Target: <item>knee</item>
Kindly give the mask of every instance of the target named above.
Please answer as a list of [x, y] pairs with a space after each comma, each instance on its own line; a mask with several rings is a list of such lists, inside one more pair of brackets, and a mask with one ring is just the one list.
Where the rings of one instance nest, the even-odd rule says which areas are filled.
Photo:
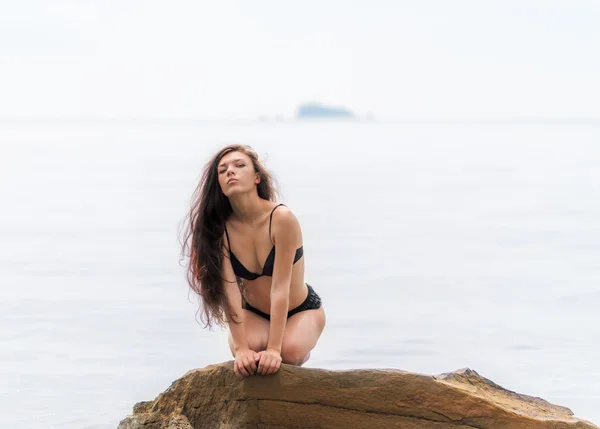
[[[266, 338], [258, 333], [253, 333], [251, 332], [247, 334], [248, 348], [253, 351], [258, 352], [265, 350], [267, 346], [267, 338]], [[228, 338], [229, 348], [234, 358], [235, 356], [235, 350], [236, 346], [232, 336], [231, 331], [229, 331]]]
[[267, 339], [259, 335], [249, 335], [248, 338], [248, 343], [249, 349], [254, 350], [252, 351], [259, 352], [265, 350], [267, 346]]
[[299, 366], [303, 364], [308, 359], [309, 353], [301, 344], [292, 342], [285, 342], [282, 346], [281, 358], [283, 363]]

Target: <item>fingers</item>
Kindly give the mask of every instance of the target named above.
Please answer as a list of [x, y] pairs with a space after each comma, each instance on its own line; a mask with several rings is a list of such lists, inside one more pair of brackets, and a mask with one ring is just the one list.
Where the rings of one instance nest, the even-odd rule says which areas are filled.
[[250, 375], [248, 371], [244, 365], [243, 364], [239, 366], [240, 371], [243, 376], [248, 376]]
[[256, 360], [253, 355], [252, 357], [248, 357], [249, 366], [250, 370], [251, 368], [252, 374], [255, 374], [257, 369], [257, 365]]
[[270, 369], [272, 361], [272, 359], [268, 354], [264, 356], [264, 358], [263, 375], [269, 375], [270, 373]]
[[238, 369], [243, 376], [249, 376], [250, 374], [247, 369], [247, 359], [244, 357], [239, 358]]
[[267, 354], [262, 354], [260, 360], [258, 367], [258, 373], [262, 375], [270, 375], [275, 373], [280, 367], [280, 360], [273, 357]]
[[234, 361], [234, 370], [235, 374], [241, 377], [248, 376], [255, 374], [266, 375], [270, 375], [275, 373], [279, 370], [281, 363], [279, 356], [274, 356], [268, 353], [260, 352], [255, 352], [252, 354], [240, 356]]
[[254, 355], [243, 355], [234, 360], [234, 373], [241, 377], [245, 376], [249, 376], [255, 374], [257, 370], [257, 363]]
[[271, 373], [272, 360], [273, 359], [269, 358], [265, 360], [264, 370], [263, 371], [263, 375], [270, 375]]
[[265, 363], [265, 361], [267, 358], [265, 354], [261, 353], [259, 362], [258, 367], [258, 373], [262, 375], [264, 375]]
[[255, 373], [256, 365], [254, 359], [253, 359], [249, 356], [244, 356], [244, 366], [249, 375], [251, 375]]
[[274, 373], [278, 370], [280, 365], [279, 364], [278, 360], [274, 359], [272, 359], [270, 363], [268, 368], [267, 375], [275, 374]]

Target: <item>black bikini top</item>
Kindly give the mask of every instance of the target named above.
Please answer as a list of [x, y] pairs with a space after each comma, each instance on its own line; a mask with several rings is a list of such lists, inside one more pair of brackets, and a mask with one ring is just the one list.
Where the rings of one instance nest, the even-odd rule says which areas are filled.
[[[272, 249], [267, 257], [263, 267], [262, 273], [258, 274], [250, 271], [244, 267], [244, 266], [231, 251], [231, 245], [228, 233], [225, 226], [225, 231], [229, 245], [229, 254], [233, 270], [236, 276], [249, 280], [254, 280], [262, 276], [272, 276], [274, 267], [275, 255], [275, 246], [273, 245]], [[303, 245], [295, 251], [294, 264], [303, 256]], [[273, 213], [277, 207], [284, 205], [285, 204], [278, 204], [272, 211], [270, 215], [269, 226], [269, 239], [271, 236], [271, 226]]]

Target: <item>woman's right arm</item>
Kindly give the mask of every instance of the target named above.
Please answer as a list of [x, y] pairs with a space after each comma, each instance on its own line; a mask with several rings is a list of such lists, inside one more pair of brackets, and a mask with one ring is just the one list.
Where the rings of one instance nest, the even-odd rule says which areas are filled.
[[229, 306], [231, 310], [237, 317], [233, 321], [231, 314], [227, 313], [227, 322], [233, 338], [236, 352], [239, 349], [249, 348], [244, 323], [244, 316], [242, 306], [242, 298], [231, 263], [227, 250], [223, 249], [226, 255], [223, 259], [222, 266], [222, 271], [223, 285]]
[[224, 254], [222, 265], [222, 274], [224, 291], [231, 311], [236, 315], [235, 320], [232, 320], [232, 316], [227, 311], [227, 322], [233, 339], [235, 356], [234, 371], [237, 375], [250, 375], [256, 373], [256, 353], [249, 348], [244, 320], [244, 312], [242, 306], [242, 298], [231, 263], [228, 250], [225, 246], [226, 239], [225, 237], [223, 250]]

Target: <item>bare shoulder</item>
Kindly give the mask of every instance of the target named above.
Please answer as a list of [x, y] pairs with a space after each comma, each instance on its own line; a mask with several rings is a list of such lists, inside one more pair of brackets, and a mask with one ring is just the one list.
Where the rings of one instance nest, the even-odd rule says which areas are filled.
[[279, 236], [287, 236], [296, 237], [301, 234], [300, 230], [301, 230], [299, 221], [291, 209], [286, 206], [280, 206], [274, 211], [272, 220], [273, 236], [275, 239]]
[[278, 207], [273, 213], [273, 225], [277, 224], [284, 227], [299, 226], [299, 222], [297, 218], [290, 208], [284, 205]]

